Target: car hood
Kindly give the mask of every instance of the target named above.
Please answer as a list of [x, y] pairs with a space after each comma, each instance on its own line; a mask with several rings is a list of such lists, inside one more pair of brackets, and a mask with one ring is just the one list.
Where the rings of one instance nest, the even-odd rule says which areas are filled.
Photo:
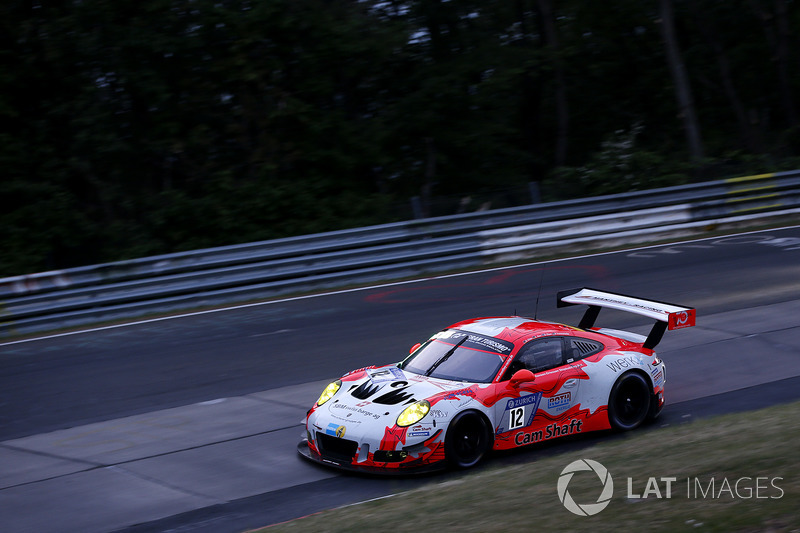
[[328, 402], [328, 409], [333, 413], [350, 418], [367, 418], [375, 420], [386, 419], [386, 424], [393, 424], [397, 416], [409, 405], [422, 400], [428, 400], [433, 404], [442, 400], [457, 400], [465, 405], [474, 398], [477, 384], [465, 382], [445, 380], [423, 376], [404, 371], [395, 366], [389, 366], [365, 370], [362, 375], [357, 375], [358, 379], [343, 381], [341, 390], [332, 402]]

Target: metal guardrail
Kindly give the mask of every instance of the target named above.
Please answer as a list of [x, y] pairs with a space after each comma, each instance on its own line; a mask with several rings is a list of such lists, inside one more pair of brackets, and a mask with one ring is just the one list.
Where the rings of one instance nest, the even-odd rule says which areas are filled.
[[489, 263], [577, 250], [641, 242], [679, 231], [693, 231], [712, 220], [721, 221], [783, 214], [797, 217], [800, 212], [800, 170], [643, 191], [418, 220], [245, 244], [207, 249], [0, 279], [0, 336], [181, 309], [271, 297], [292, 292], [321, 289], [477, 266]]

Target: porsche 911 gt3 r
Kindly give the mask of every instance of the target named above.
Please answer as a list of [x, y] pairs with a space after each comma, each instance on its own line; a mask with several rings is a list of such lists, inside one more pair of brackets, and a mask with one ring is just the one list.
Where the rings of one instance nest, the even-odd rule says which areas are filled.
[[[393, 473], [451, 465], [464, 468], [477, 464], [487, 451], [514, 448], [565, 436], [606, 429], [629, 430], [658, 415], [664, 404], [665, 365], [653, 351], [666, 330], [694, 326], [695, 309], [585, 288], [558, 293], [558, 307], [581, 304], [589, 306], [577, 327], [514, 316], [471, 319], [454, 324], [414, 347], [401, 363], [355, 370], [328, 385], [305, 417], [306, 432], [297, 450], [309, 459], [347, 469]], [[593, 326], [602, 307], [637, 313], [657, 321], [648, 336]]]

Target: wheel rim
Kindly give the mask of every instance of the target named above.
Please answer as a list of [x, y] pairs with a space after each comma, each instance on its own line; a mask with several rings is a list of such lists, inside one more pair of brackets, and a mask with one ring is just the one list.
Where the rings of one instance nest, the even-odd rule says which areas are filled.
[[634, 424], [645, 418], [649, 407], [648, 403], [647, 392], [638, 380], [630, 379], [621, 384], [615, 399], [615, 411], [620, 422], [627, 425]]
[[453, 449], [460, 464], [469, 464], [478, 460], [483, 454], [485, 446], [485, 438], [483, 428], [479, 420], [470, 417], [462, 419], [457, 425], [453, 441]]

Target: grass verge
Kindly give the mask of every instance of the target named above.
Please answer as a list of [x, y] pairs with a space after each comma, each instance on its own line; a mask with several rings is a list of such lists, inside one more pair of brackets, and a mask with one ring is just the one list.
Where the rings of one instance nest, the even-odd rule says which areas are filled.
[[[519, 465], [488, 468], [447, 482], [434, 482], [419, 489], [382, 499], [336, 509], [260, 530], [266, 533], [301, 531], [305, 532], [370, 531], [385, 528], [393, 532], [444, 531], [631, 531], [635, 530], [717, 532], [785, 531], [800, 532], [800, 401], [755, 411], [722, 416], [671, 427], [634, 432], [592, 446]], [[593, 516], [575, 516], [560, 503], [556, 486], [564, 467], [577, 459], [593, 459], [607, 468], [614, 482], [613, 495], [606, 508]], [[567, 487], [574, 501], [582, 505], [595, 503], [603, 486], [593, 471], [576, 472]], [[668, 482], [671, 498], [666, 498]], [[671, 483], [661, 478], [676, 478]]]

